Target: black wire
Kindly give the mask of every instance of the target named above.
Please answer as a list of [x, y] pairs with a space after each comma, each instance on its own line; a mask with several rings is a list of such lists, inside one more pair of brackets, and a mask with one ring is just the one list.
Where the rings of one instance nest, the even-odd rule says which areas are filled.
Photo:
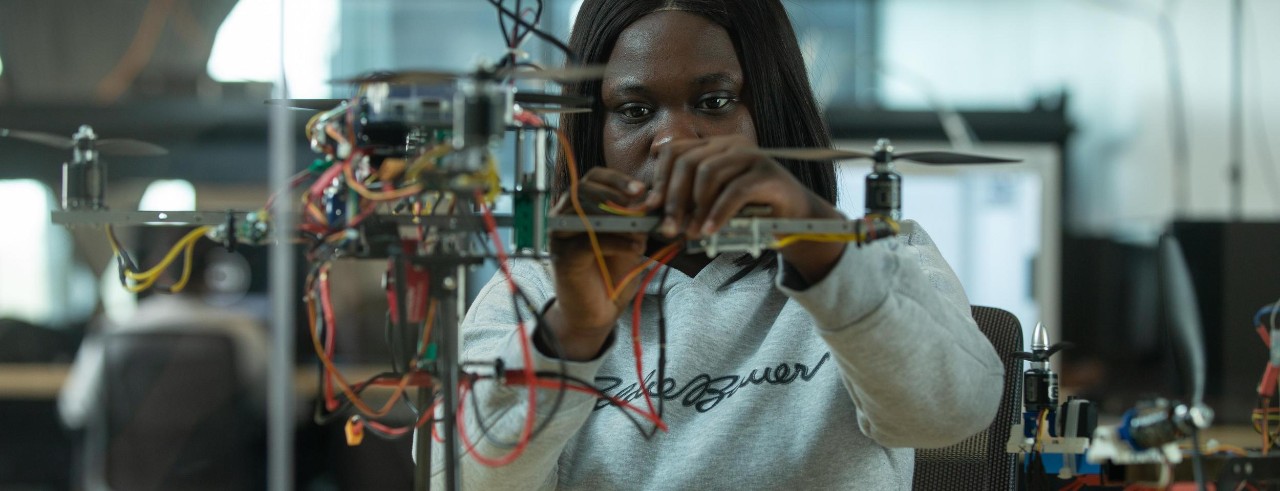
[[[520, 25], [516, 24], [512, 30], [512, 35], [509, 42], [508, 59], [513, 66], [517, 60], [515, 52], [523, 38], [520, 32]], [[523, 15], [523, 0], [516, 0], [515, 7], [515, 12], [519, 15]], [[527, 36], [527, 29], [524, 35]]]
[[401, 349], [399, 345], [395, 340], [401, 337], [397, 335], [393, 335], [394, 324], [391, 320], [391, 315], [389, 311], [385, 314], [384, 338], [388, 348], [392, 370], [398, 373], [402, 364], [398, 355]]
[[541, 30], [534, 25], [523, 19], [516, 13], [511, 12], [502, 5], [501, 0], [488, 0], [493, 6], [499, 10], [501, 14], [506, 15], [519, 25], [526, 27], [528, 31], [551, 44], [565, 53], [571, 65], [580, 63], [580, 59], [578, 55], [571, 50], [568, 46], [554, 36]]
[[[667, 329], [665, 317], [665, 310], [666, 282], [672, 268], [664, 265], [659, 265], [665, 268], [660, 279], [657, 298], [658, 316], [658, 328], [659, 346], [656, 393], [658, 399], [657, 406], [657, 416], [659, 420], [663, 419], [665, 398], [662, 394], [665, 378], [667, 334]], [[659, 425], [655, 422], [651, 431], [641, 433], [647, 441], [659, 432]]]
[[[574, 383], [593, 392], [596, 397], [608, 400], [608, 395], [596, 387], [591, 383], [579, 378], [563, 373], [559, 373], [547, 371], [539, 371], [534, 374], [539, 378], [553, 378]], [[644, 436], [646, 431], [641, 422], [630, 412], [624, 407], [619, 405], [615, 405], [640, 433]]]
[[509, 63], [514, 61], [514, 56], [510, 53], [514, 48], [515, 39], [509, 37], [504, 14], [502, 10], [498, 10], [497, 15], [500, 29], [504, 43], [508, 49], [508, 54], [502, 58], [502, 62], [498, 66], [504, 66]]

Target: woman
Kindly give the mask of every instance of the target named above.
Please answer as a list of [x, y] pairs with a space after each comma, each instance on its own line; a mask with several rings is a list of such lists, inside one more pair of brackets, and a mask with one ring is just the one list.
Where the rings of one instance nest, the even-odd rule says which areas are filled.
[[[646, 374], [645, 389], [639, 388], [629, 336], [615, 343], [615, 329], [629, 329], [636, 281], [612, 301], [586, 236], [561, 233], [552, 238], [552, 264], [518, 263], [511, 268], [516, 283], [544, 310], [543, 323], [516, 335], [509, 286], [501, 274], [483, 289], [464, 321], [464, 360], [503, 359], [508, 369], [522, 365], [521, 335], [535, 339], [534, 368], [592, 381], [606, 394], [645, 408], [642, 390], [663, 403], [667, 430], [647, 439], [616, 406], [586, 394], [567, 393], [556, 407], [556, 391], [543, 390], [536, 404], [539, 425], [554, 409], [554, 414], [515, 462], [494, 468], [477, 465], [471, 456], [463, 457], [463, 484], [474, 489], [781, 489], [909, 489], [915, 448], [951, 445], [988, 426], [999, 403], [1003, 372], [997, 355], [972, 321], [964, 291], [922, 230], [899, 240], [882, 240], [863, 247], [800, 241], [759, 262], [742, 255], [678, 255], [665, 281], [649, 283], [641, 309], [645, 365], [655, 367], [659, 318], [667, 329], [665, 377]], [[828, 147], [830, 141], [813, 100], [794, 33], [778, 0], [588, 0], [581, 7], [569, 45], [588, 63], [606, 63], [604, 80], [576, 88], [598, 100], [596, 112], [563, 122], [581, 166], [579, 195], [585, 203], [610, 202], [654, 211], [664, 217], [657, 239], [641, 234], [601, 234], [599, 240], [609, 271], [629, 271], [665, 242], [711, 234], [746, 205], [765, 205], [776, 218], [838, 218], [832, 165], [778, 162], [759, 153], [758, 147]], [[475, 387], [476, 406], [466, 405], [469, 432], [482, 456], [503, 455], [526, 427], [527, 389], [482, 382]], [[480, 439], [475, 415], [481, 414], [490, 439]], [[555, 213], [572, 214], [574, 209], [562, 198]], [[567, 194], [567, 168], [559, 189]]]

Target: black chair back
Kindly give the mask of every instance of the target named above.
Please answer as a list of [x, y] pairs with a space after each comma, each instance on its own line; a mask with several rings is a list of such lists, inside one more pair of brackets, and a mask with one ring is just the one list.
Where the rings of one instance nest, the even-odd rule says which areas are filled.
[[238, 372], [236, 347], [231, 337], [216, 331], [169, 331], [112, 333], [104, 337], [104, 407], [87, 428], [86, 476], [92, 489], [103, 483], [106, 488], [124, 490], [202, 489], [259, 489], [265, 487], [265, 425], [260, 411], [248, 402], [246, 387]]
[[1004, 391], [996, 417], [987, 429], [953, 446], [935, 449], [920, 449], [916, 451], [913, 484], [914, 490], [979, 491], [1013, 490], [1016, 484], [1015, 473], [1016, 467], [1015, 455], [1007, 453], [1006, 447], [1012, 425], [1018, 423], [1022, 404], [1022, 361], [1012, 355], [1023, 350], [1021, 324], [1013, 314], [998, 308], [974, 306], [971, 311], [979, 329], [988, 337], [1001, 358], [1005, 370]]

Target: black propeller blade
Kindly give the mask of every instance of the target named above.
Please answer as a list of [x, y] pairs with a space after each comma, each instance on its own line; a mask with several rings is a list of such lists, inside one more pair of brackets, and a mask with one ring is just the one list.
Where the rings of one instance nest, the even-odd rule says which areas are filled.
[[[943, 151], [922, 151], [892, 154], [893, 160], [908, 160], [919, 163], [934, 165], [977, 164], [990, 163], [1007, 163], [1020, 162], [1020, 160]], [[764, 154], [771, 157], [783, 159], [824, 161], [829, 160], [843, 160], [863, 158], [875, 158], [876, 154], [856, 151], [820, 148], [772, 148], [770, 149], [761, 149]]]
[[1020, 160], [977, 155], [943, 151], [921, 151], [894, 154], [895, 160], [908, 160], [919, 163], [937, 165], [975, 164], [994, 163], [1010, 163], [1019, 162]]
[[[407, 70], [376, 72], [362, 75], [331, 80], [330, 83], [340, 84], [387, 83], [393, 84], [424, 85], [451, 83], [460, 78], [471, 77], [474, 73], [433, 70]], [[573, 82], [603, 78], [605, 66], [601, 65], [585, 65], [561, 68], [536, 70], [516, 68], [503, 68], [492, 74], [494, 79], [538, 80], [547, 80], [559, 82]]]
[[63, 136], [47, 133], [15, 130], [0, 129], [0, 137], [6, 137], [28, 141], [56, 148], [70, 149], [74, 143], [73, 139]]
[[[570, 95], [561, 95], [531, 92], [517, 92], [514, 96], [514, 101], [525, 106], [527, 110], [544, 113], [589, 112], [592, 101], [590, 97]], [[274, 105], [283, 105], [293, 109], [304, 110], [329, 110], [335, 108], [347, 99], [271, 99], [264, 101], [265, 104]]]
[[263, 102], [269, 105], [281, 105], [286, 106], [292, 109], [305, 110], [327, 110], [332, 109], [342, 103], [346, 99], [270, 99]]
[[844, 160], [862, 158], [870, 158], [874, 155], [865, 152], [820, 148], [771, 148], [760, 150], [767, 156], [781, 159], [823, 161], [830, 160]]
[[95, 142], [94, 148], [99, 152], [105, 155], [124, 156], [156, 156], [168, 154], [168, 150], [157, 145], [143, 141], [130, 139], [106, 139]]
[[[133, 139], [104, 139], [94, 141], [94, 149], [104, 155], [121, 156], [151, 156], [164, 155], [168, 153], [166, 149], [155, 144]], [[6, 137], [24, 140], [60, 149], [71, 149], [75, 144], [75, 140], [63, 136], [40, 132], [0, 129], [0, 137]]]

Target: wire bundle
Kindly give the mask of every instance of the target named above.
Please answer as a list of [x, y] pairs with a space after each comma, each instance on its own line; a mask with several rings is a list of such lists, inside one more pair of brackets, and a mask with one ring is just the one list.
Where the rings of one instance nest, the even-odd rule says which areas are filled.
[[213, 228], [209, 226], [197, 227], [177, 241], [166, 255], [153, 267], [145, 271], [140, 271], [118, 240], [111, 225], [106, 225], [106, 234], [118, 266], [120, 284], [130, 292], [139, 293], [153, 288], [156, 282], [172, 264], [181, 253], [183, 257], [183, 269], [178, 281], [169, 286], [156, 289], [164, 293], [177, 293], [184, 289], [190, 277], [192, 266], [194, 244]]

